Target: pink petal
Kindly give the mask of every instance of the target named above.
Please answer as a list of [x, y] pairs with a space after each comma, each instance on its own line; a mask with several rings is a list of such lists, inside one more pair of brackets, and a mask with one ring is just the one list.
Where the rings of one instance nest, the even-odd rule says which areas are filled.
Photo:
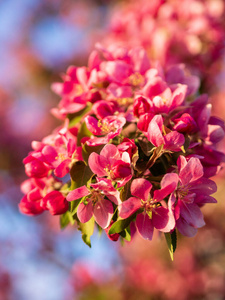
[[120, 159], [120, 154], [116, 146], [112, 144], [107, 144], [107, 146], [106, 144], [102, 150], [101, 149], [100, 155], [103, 156], [109, 161], [113, 158], [118, 159]]
[[130, 216], [134, 213], [141, 207], [141, 203], [140, 199], [139, 199], [135, 197], [130, 197], [130, 198], [121, 203], [118, 207], [119, 212], [119, 216], [124, 219], [128, 218]]
[[160, 78], [162, 77], [157, 76], [155, 77], [150, 79], [144, 87], [143, 90], [144, 95], [150, 98], [154, 97], [155, 96], [159, 95], [168, 87], [166, 83]]
[[54, 147], [50, 146], [46, 145], [48, 146], [45, 146], [42, 150], [42, 154], [43, 154], [45, 158], [48, 163], [51, 163], [55, 161], [58, 155], [58, 154]]
[[202, 165], [199, 159], [194, 157], [190, 157], [192, 158], [189, 160], [184, 168], [182, 168], [179, 174], [180, 179], [183, 185], [188, 184], [188, 183], [196, 180], [202, 177], [204, 174]]
[[207, 138], [207, 142], [208, 140], [213, 144], [214, 144], [218, 142], [223, 139], [225, 133], [224, 132], [223, 128], [221, 126], [217, 125], [210, 125], [210, 123], [207, 127], [207, 133], [208, 137]]
[[217, 203], [217, 200], [213, 197], [206, 195], [198, 195], [195, 197], [195, 201], [194, 202], [199, 205], [202, 205], [206, 203]]
[[147, 180], [143, 178], [137, 178], [139, 179], [134, 179], [131, 185], [131, 193], [132, 195], [137, 197], [143, 200], [147, 200], [149, 196], [149, 194], [152, 188], [152, 184]]
[[184, 101], [187, 91], [187, 85], [181, 85], [173, 92], [172, 99], [172, 104], [171, 109], [175, 108], [179, 106], [181, 106]]
[[131, 73], [131, 66], [126, 63], [123, 61], [117, 60], [116, 62], [115, 60], [113, 61], [104, 62], [101, 64], [101, 68], [103, 72], [106, 72], [110, 79], [110, 81], [113, 81], [117, 83], [121, 83], [128, 78]]
[[150, 64], [148, 56], [145, 50], [141, 47], [139, 47], [131, 49], [129, 53], [131, 57], [132, 61], [134, 65], [134, 71], [143, 74], [150, 68]]
[[81, 223], [85, 223], [89, 221], [91, 218], [93, 214], [93, 208], [92, 203], [90, 200], [86, 205], [82, 202], [78, 205], [77, 212], [78, 219], [79, 219]]
[[95, 146], [104, 144], [108, 143], [109, 139], [107, 135], [106, 137], [93, 137], [86, 141], [86, 142], [88, 146]]
[[97, 176], [106, 176], [107, 174], [107, 172], [105, 170], [106, 167], [109, 167], [109, 161], [105, 157], [94, 152], [93, 151], [89, 157], [88, 162], [89, 166], [93, 173], [97, 174]]
[[95, 118], [91, 116], [86, 116], [84, 120], [85, 120], [86, 124], [87, 127], [90, 132], [95, 135], [102, 135], [102, 131], [99, 127], [98, 124], [98, 120]]
[[81, 198], [90, 194], [90, 192], [87, 188], [86, 186], [82, 186], [72, 191], [67, 195], [66, 200], [69, 201], [73, 201]]
[[95, 220], [99, 225], [101, 227], [104, 229], [108, 227], [110, 223], [111, 219], [113, 215], [113, 206], [111, 202], [107, 200], [103, 200], [99, 201], [95, 204], [94, 209], [93, 211]]
[[180, 208], [180, 214], [183, 219], [190, 225], [196, 228], [199, 228], [205, 225], [204, 219], [203, 218], [203, 214], [197, 204], [191, 203], [185, 204], [187, 203], [182, 202]]
[[148, 127], [148, 131], [147, 135], [148, 139], [153, 145], [157, 147], [163, 144], [165, 144], [165, 141], [163, 136], [162, 133], [163, 119], [161, 115], [155, 115], [150, 122]]
[[192, 237], [196, 235], [197, 231], [197, 229], [188, 224], [183, 218], [179, 218], [176, 223], [176, 226], [180, 233], [185, 236]]
[[60, 113], [63, 114], [70, 114], [75, 113], [80, 111], [84, 108], [86, 107], [86, 102], [82, 103], [79, 103], [79, 97], [77, 97], [77, 102], [73, 103], [69, 103], [69, 102], [64, 104], [62, 108], [60, 109]]
[[191, 184], [189, 184], [189, 191], [193, 193], [206, 195], [210, 195], [216, 192], [217, 190], [217, 186], [215, 182], [207, 178], [203, 177], [195, 181], [191, 182]]
[[175, 225], [175, 220], [173, 214], [167, 209], [161, 206], [162, 207], [159, 207], [153, 211], [152, 218], [152, 223], [155, 228], [163, 232], [168, 232], [174, 229]]
[[185, 157], [181, 155], [180, 155], [178, 159], [177, 158], [177, 163], [179, 174], [183, 168], [187, 165], [187, 161]]
[[147, 239], [152, 240], [153, 233], [154, 229], [152, 222], [152, 221], [147, 214], [138, 214], [136, 220], [136, 226], [139, 233], [144, 239]]
[[27, 198], [27, 200], [30, 201], [36, 201], [41, 199], [42, 197], [42, 195], [40, 189], [36, 187], [37, 188], [32, 189], [29, 193], [28, 191]]
[[181, 150], [181, 146], [184, 144], [185, 140], [184, 135], [175, 131], [171, 131], [171, 132], [167, 134], [164, 136], [165, 144], [164, 149], [166, 149], [172, 151], [179, 151]]
[[174, 173], [169, 173], [165, 175], [164, 176], [161, 182], [161, 190], [156, 190], [154, 193], [154, 199], [157, 199], [157, 201], [161, 201], [162, 200], [167, 196], [170, 194], [176, 189], [179, 179], [178, 175]]
[[57, 168], [54, 170], [54, 174], [58, 177], [61, 177], [59, 178], [63, 177], [68, 173], [69, 173], [70, 170], [69, 165], [71, 161], [71, 159], [67, 159], [65, 160], [59, 164]]
[[74, 152], [75, 152], [76, 148], [76, 144], [74, 139], [69, 139], [67, 146], [68, 155], [71, 157]]

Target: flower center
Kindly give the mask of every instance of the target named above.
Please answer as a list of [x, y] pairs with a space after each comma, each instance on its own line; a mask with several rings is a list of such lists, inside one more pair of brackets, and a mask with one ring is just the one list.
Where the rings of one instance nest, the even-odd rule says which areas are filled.
[[99, 120], [98, 123], [98, 127], [102, 130], [102, 134], [106, 134], [111, 132], [115, 132], [117, 129], [113, 123], [109, 123], [105, 121], [105, 122], [101, 120]]
[[133, 98], [127, 97], [125, 98], [117, 98], [117, 101], [120, 106], [128, 106], [132, 104], [133, 104]]
[[142, 204], [142, 207], [146, 213], [147, 213], [150, 218], [152, 218], [152, 211], [160, 205], [157, 201], [156, 199], [150, 198], [146, 201], [145, 200], [141, 200]]
[[137, 86], [143, 85], [144, 83], [144, 77], [139, 73], [137, 72], [129, 76], [129, 83], [134, 86], [136, 87]]
[[102, 199], [102, 194], [98, 191], [94, 191], [96, 190], [92, 191], [91, 190], [91, 194], [90, 201], [91, 199], [93, 206], [95, 204]]

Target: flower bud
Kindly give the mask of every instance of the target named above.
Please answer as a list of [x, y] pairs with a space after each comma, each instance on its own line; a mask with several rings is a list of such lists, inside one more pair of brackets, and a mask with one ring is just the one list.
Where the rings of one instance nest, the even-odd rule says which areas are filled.
[[179, 118], [174, 120], [175, 124], [174, 129], [175, 130], [179, 132], [186, 133], [192, 133], [196, 131], [197, 127], [196, 123], [192, 117], [189, 114], [185, 113]]
[[149, 111], [151, 106], [150, 105], [150, 104], [146, 98], [142, 96], [138, 96], [135, 100], [134, 102], [133, 111], [134, 115], [138, 117], [139, 117]]
[[68, 202], [67, 202], [65, 197], [58, 191], [53, 191], [49, 193], [42, 199], [41, 204], [41, 206], [46, 209], [49, 210], [52, 215], [57, 215], [65, 213], [68, 209], [69, 207]]

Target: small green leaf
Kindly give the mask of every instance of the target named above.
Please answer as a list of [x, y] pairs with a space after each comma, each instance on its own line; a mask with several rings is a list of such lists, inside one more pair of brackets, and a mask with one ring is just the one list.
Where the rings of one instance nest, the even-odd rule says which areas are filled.
[[122, 219], [117, 221], [113, 223], [108, 233], [109, 234], [113, 234], [122, 232], [123, 230], [127, 228], [132, 220], [133, 220], [134, 216], [133, 214], [131, 217], [130, 215], [130, 217], [126, 219]]
[[71, 190], [73, 190], [84, 185], [87, 185], [87, 183], [93, 174], [90, 168], [86, 165], [84, 161], [76, 161], [73, 165], [70, 171], [71, 181]]
[[84, 137], [90, 137], [92, 134], [88, 129], [85, 122], [84, 121], [81, 125], [77, 135], [77, 146], [81, 146], [81, 139]]
[[154, 145], [149, 142], [146, 137], [142, 137], [138, 139], [138, 142], [143, 152], [146, 156], [150, 156], [151, 153], [154, 149], [155, 148]]
[[122, 237], [129, 242], [130, 240], [131, 242], [131, 238], [130, 229], [129, 227], [127, 228], [120, 233], [121, 237]]
[[60, 218], [60, 225], [61, 229], [64, 229], [69, 224], [73, 225], [74, 224], [74, 220], [70, 211], [67, 211], [67, 212], [61, 215]]
[[91, 153], [94, 152], [98, 154], [99, 154], [101, 150], [102, 150], [105, 145], [89, 146], [85, 143], [82, 148], [82, 156], [85, 162], [88, 163], [88, 159]]
[[173, 253], [175, 252], [177, 244], [177, 237], [176, 230], [175, 230], [171, 233], [165, 233], [164, 232], [165, 236], [167, 242], [168, 248], [172, 262], [173, 260]]
[[79, 204], [83, 201], [85, 197], [78, 199], [70, 202], [70, 210], [72, 217], [77, 213], [77, 209]]
[[94, 217], [92, 217], [89, 221], [85, 223], [80, 223], [79, 221], [79, 229], [82, 233], [82, 238], [85, 243], [90, 247], [91, 247], [91, 242], [90, 238], [92, 235], [94, 231], [94, 227], [95, 223]]
[[122, 188], [120, 192], [120, 197], [122, 201], [124, 201], [128, 199], [130, 196], [131, 198], [130, 188], [131, 184], [131, 180], [127, 182]]

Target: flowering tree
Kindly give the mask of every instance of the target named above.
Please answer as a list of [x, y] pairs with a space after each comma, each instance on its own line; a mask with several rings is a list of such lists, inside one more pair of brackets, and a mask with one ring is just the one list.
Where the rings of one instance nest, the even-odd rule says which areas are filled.
[[71, 66], [63, 76], [63, 82], [53, 84], [52, 89], [62, 97], [59, 105], [51, 112], [64, 123], [40, 142], [34, 141], [32, 145], [33, 151], [24, 159], [25, 171], [29, 179], [22, 184], [22, 190], [25, 195], [19, 205], [21, 212], [31, 215], [36, 215], [48, 210], [53, 215], [61, 215], [61, 227], [76, 223], [84, 241], [90, 246], [90, 237], [93, 233], [95, 224], [100, 231], [105, 230], [110, 239], [115, 241], [119, 239], [130, 241], [137, 232], [145, 239], [151, 240], [154, 229], [164, 233], [172, 256], [176, 246], [176, 230], [187, 236], [193, 236], [204, 223], [201, 207], [207, 203], [217, 202], [211, 195], [216, 191], [216, 184], [209, 178], [218, 172], [225, 155], [217, 150], [216, 145], [224, 136], [224, 123], [219, 119], [211, 115], [211, 107], [207, 95], [198, 95], [199, 80], [196, 76], [190, 75], [179, 65], [164, 68], [150, 61], [144, 48], [140, 47], [129, 49], [112, 45], [106, 49], [98, 43], [96, 49], [90, 54], [87, 68]]

